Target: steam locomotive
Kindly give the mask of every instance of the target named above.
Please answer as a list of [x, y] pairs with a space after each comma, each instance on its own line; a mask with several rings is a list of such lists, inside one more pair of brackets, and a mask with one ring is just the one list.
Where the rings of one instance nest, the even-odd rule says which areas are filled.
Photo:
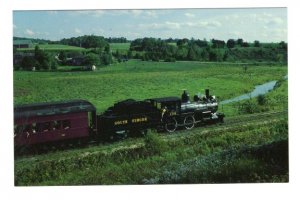
[[116, 140], [122, 138], [139, 136], [146, 134], [149, 129], [171, 133], [180, 128], [191, 129], [200, 124], [214, 123], [223, 122], [224, 114], [217, 112], [218, 108], [218, 103], [215, 97], [210, 95], [207, 88], [204, 96], [195, 95], [192, 102], [186, 90], [180, 98], [176, 97], [153, 98], [140, 101], [129, 99], [116, 103], [101, 114], [97, 114], [95, 106], [89, 102], [84, 100], [75, 100], [60, 102], [31, 104], [14, 107], [14, 140], [15, 150], [33, 146], [55, 145], [69, 143], [85, 143], [89, 141]]

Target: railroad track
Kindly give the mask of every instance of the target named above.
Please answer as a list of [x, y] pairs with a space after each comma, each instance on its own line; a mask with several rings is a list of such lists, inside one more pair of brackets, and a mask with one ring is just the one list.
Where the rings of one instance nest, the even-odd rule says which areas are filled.
[[160, 136], [167, 139], [175, 139], [182, 138], [186, 136], [186, 134], [197, 134], [201, 133], [206, 134], [213, 130], [223, 130], [232, 128], [237, 126], [253, 124], [254, 123], [262, 123], [270, 121], [273, 121], [280, 118], [287, 118], [288, 114], [288, 113], [287, 109], [283, 111], [276, 111], [260, 113], [250, 114], [231, 117], [225, 118], [224, 123], [218, 124], [201, 126], [196, 128], [192, 130], [181, 130], [174, 133], [172, 134], [164, 135]]
[[277, 111], [267, 112], [251, 114], [243, 115], [228, 118], [226, 119], [225, 117], [225, 123], [228, 124], [238, 123], [246, 121], [257, 121], [258, 119], [275, 118], [279, 116], [287, 116], [288, 112], [289, 111], [285, 110], [283, 111]]

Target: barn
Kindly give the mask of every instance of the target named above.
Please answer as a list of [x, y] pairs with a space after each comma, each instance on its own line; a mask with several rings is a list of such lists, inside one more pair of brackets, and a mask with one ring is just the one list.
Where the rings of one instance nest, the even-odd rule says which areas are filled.
[[13, 43], [14, 48], [30, 48], [34, 45], [33, 44], [31, 40], [14, 40]]

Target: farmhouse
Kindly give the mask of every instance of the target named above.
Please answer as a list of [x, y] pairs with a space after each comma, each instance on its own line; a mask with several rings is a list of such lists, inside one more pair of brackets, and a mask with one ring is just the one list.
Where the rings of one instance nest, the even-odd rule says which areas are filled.
[[73, 57], [71, 61], [72, 63], [72, 65], [78, 66], [83, 65], [85, 59], [84, 56], [75, 56], [77, 57]]
[[13, 42], [13, 46], [16, 48], [31, 48], [33, 44], [31, 40], [14, 40]]

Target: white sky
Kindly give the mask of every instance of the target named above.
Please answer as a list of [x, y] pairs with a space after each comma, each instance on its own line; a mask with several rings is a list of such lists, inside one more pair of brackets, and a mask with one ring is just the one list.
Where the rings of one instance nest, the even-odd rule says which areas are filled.
[[59, 11], [55, 10], [49, 11], [17, 11], [13, 12], [13, 35], [15, 36], [56, 40], [83, 35], [88, 35], [92, 34], [107, 37], [125, 37], [130, 40], [138, 38], [149, 37], [164, 38], [180, 38], [213, 39], [220, 39], [224, 40], [241, 38], [249, 42], [256, 40], [263, 42], [274, 42], [287, 41], [287, 8], [257, 8], [213, 9], [197, 9], [143, 9], [99, 10], [79, 10]]

